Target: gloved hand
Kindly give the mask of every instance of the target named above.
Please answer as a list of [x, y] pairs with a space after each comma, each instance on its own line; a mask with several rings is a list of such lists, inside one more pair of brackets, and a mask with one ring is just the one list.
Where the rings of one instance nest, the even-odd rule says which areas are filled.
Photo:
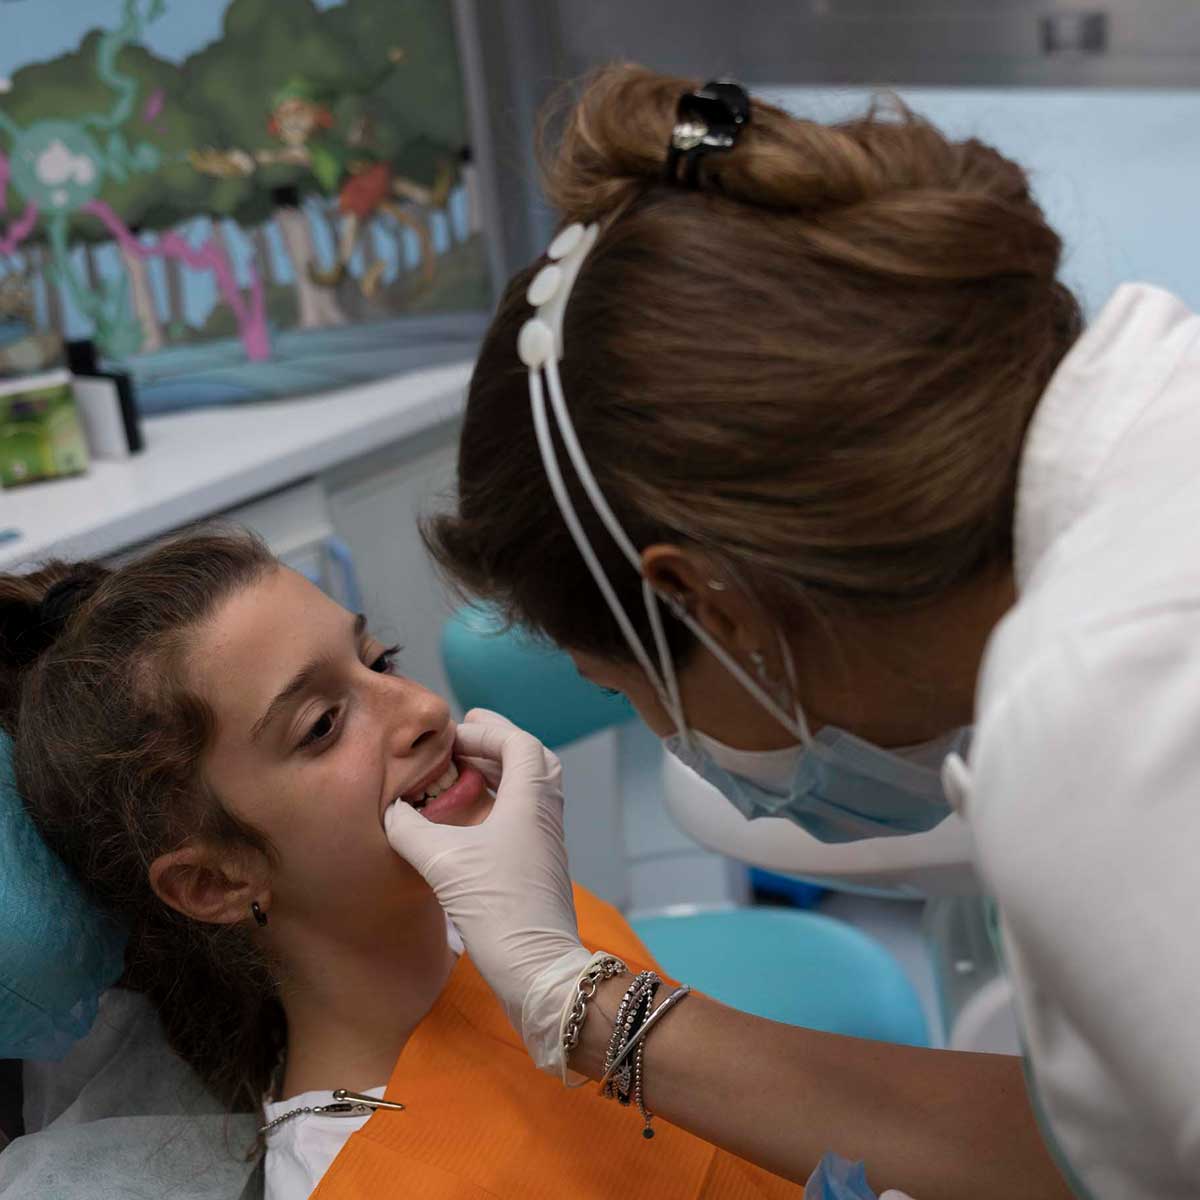
[[560, 761], [537, 740], [495, 712], [472, 709], [458, 728], [455, 755], [460, 766], [477, 768], [497, 797], [491, 813], [483, 823], [466, 827], [435, 825], [402, 801], [385, 812], [384, 824], [389, 844], [425, 878], [461, 935], [472, 960], [503, 1005], [538, 1066], [560, 1075], [565, 1067], [559, 1032], [563, 1014], [574, 998], [576, 981], [594, 956], [580, 944], [563, 832], [563, 803]]

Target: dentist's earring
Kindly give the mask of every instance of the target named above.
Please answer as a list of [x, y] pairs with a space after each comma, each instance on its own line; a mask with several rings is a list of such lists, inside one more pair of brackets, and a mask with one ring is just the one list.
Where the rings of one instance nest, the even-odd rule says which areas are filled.
[[668, 609], [677, 620], [683, 621], [688, 617], [687, 598], [686, 593], [666, 593], [663, 597]]
[[751, 650], [749, 656], [759, 683], [763, 685], [765, 688], [769, 688], [771, 684], [767, 674], [765, 658], [762, 652], [757, 650]]
[[250, 906], [251, 911], [255, 921], [259, 927], [264, 927], [268, 925], [268, 916], [261, 908], [257, 901], [253, 901]]

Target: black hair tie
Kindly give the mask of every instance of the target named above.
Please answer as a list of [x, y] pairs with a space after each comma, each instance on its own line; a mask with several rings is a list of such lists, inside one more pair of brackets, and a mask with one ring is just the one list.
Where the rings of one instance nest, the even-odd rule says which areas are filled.
[[[726, 152], [734, 148], [742, 130], [751, 120], [751, 107], [749, 95], [739, 84], [726, 80], [713, 80], [697, 91], [684, 93], [678, 101], [676, 120], [668, 146], [666, 176], [667, 182], [682, 183], [691, 188], [698, 187], [700, 161], [707, 153]], [[684, 164], [681, 181], [679, 167], [681, 159]]]
[[103, 572], [94, 573], [81, 571], [70, 575], [52, 585], [43, 596], [38, 606], [35, 622], [44, 649], [56, 640], [79, 607], [92, 595], [103, 577]]

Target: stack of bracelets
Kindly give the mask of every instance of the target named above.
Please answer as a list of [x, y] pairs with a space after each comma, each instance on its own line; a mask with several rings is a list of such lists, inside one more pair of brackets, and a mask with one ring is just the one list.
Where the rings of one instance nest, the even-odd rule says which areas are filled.
[[[653, 1115], [645, 1105], [644, 1072], [645, 1042], [650, 1029], [673, 1007], [689, 994], [690, 988], [685, 985], [678, 988], [655, 1010], [654, 1000], [662, 981], [657, 973], [647, 970], [639, 973], [626, 991], [619, 1005], [605, 1060], [605, 1071], [601, 1081], [601, 1094], [626, 1106], [633, 1103], [643, 1118], [643, 1138], [654, 1138]], [[567, 1054], [577, 1046], [587, 1007], [601, 981], [626, 972], [626, 967], [619, 959], [608, 957], [592, 965], [579, 980], [577, 994], [564, 1026], [563, 1047]]]

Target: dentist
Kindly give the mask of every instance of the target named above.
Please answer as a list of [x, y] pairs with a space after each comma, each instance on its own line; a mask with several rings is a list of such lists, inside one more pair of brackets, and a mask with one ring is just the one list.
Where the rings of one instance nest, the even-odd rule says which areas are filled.
[[1081, 1196], [1101, 1200], [1179, 1200], [1200, 1195], [1200, 735], [1200, 319], [1175, 297], [1142, 284], [1120, 287], [1089, 328], [1057, 275], [1061, 250], [1018, 166], [977, 141], [954, 142], [903, 109], [828, 126], [788, 116], [726, 83], [695, 85], [625, 65], [594, 76], [569, 118], [547, 183], [565, 224], [543, 260], [517, 276], [500, 305], [474, 373], [460, 451], [457, 508], [426, 527], [432, 553], [457, 583], [562, 645], [590, 680], [625, 692], [649, 726], [748, 819], [782, 815], [827, 842], [928, 831], [955, 809], [971, 824], [1022, 1026], [1027, 1073], [1015, 1059], [878, 1044], [774, 1024], [677, 991], [640, 1001], [617, 965], [579, 946], [564, 856], [558, 764], [536, 741], [490, 713], [469, 716], [459, 753], [484, 765], [498, 794], [492, 818], [471, 830], [434, 827], [401, 805], [387, 814], [388, 839], [427, 877], [541, 1067], [619, 1082], [624, 1051], [639, 1105], [772, 1170], [802, 1180], [825, 1148], [867, 1161], [874, 1180], [924, 1199]]

